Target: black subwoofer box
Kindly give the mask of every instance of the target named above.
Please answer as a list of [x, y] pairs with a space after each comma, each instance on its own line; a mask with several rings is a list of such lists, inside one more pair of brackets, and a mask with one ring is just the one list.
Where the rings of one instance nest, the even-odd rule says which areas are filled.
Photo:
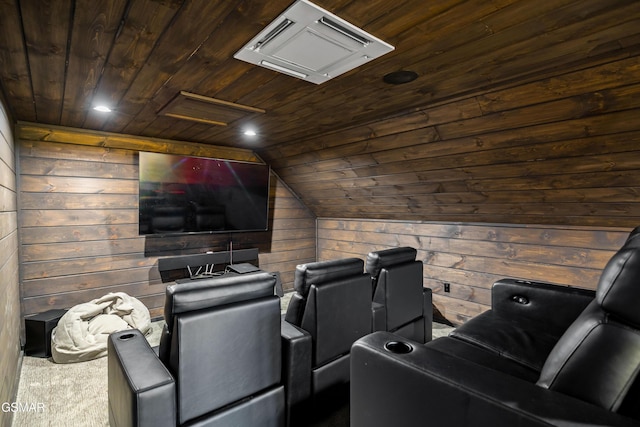
[[25, 350], [25, 354], [29, 356], [42, 357], [51, 357], [51, 333], [67, 310], [61, 309], [53, 309], [45, 312], [30, 316], [25, 318], [25, 331], [26, 337]]

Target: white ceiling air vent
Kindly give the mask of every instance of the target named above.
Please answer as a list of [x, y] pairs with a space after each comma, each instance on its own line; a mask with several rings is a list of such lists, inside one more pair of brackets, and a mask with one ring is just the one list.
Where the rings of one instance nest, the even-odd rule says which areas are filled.
[[387, 53], [395, 48], [355, 26], [306, 0], [298, 0], [233, 56], [238, 59], [318, 84], [322, 83]]

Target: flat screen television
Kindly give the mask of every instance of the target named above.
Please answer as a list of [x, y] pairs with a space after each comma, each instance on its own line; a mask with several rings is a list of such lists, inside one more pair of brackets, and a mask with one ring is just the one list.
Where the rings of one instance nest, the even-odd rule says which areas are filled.
[[139, 152], [139, 235], [156, 235], [190, 233], [222, 233], [248, 231], [265, 231], [268, 227], [268, 213], [270, 166], [262, 164], [218, 159], [144, 152]]

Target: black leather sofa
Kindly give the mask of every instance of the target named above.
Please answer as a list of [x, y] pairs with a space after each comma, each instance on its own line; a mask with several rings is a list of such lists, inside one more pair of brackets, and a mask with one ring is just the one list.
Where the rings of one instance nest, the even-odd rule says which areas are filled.
[[640, 287], [640, 230], [636, 229], [604, 268], [595, 293], [570, 287], [510, 280], [499, 281], [492, 289], [492, 309], [466, 323], [448, 337], [436, 339], [424, 345], [387, 332], [376, 332], [357, 341], [351, 351], [351, 427], [373, 427], [393, 425], [478, 426], [640, 426], [640, 420]]

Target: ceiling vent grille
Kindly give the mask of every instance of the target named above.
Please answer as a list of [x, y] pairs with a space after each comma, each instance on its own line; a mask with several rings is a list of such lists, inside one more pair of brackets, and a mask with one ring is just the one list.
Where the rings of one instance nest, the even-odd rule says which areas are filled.
[[259, 51], [262, 47], [267, 45], [271, 41], [292, 25], [294, 25], [294, 22], [290, 20], [285, 18], [285, 20], [276, 26], [273, 30], [268, 33], [260, 40], [250, 48], [255, 51]]
[[372, 35], [306, 0], [298, 0], [234, 55], [235, 58], [318, 84], [322, 83], [360, 66], [393, 50], [395, 48]]
[[255, 107], [247, 106], [184, 91], [180, 91], [177, 95], [162, 108], [157, 114], [170, 117], [177, 119], [187, 120], [210, 125], [226, 126], [239, 120], [265, 113], [265, 110]]

